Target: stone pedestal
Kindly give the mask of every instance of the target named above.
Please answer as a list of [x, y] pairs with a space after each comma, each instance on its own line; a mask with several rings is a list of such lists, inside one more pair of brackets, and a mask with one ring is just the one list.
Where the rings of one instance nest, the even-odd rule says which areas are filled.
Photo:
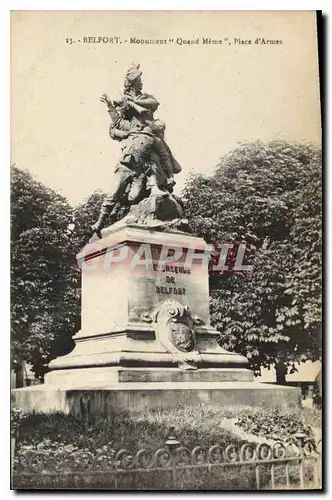
[[115, 226], [103, 230], [101, 239], [89, 243], [77, 257], [82, 270], [82, 330], [75, 335], [75, 348], [70, 354], [53, 360], [43, 386], [14, 391], [14, 400], [26, 409], [45, 411], [59, 410], [76, 412], [86, 400], [94, 412], [139, 411], [144, 408], [170, 408], [179, 403], [197, 404], [203, 402], [275, 405], [300, 402], [300, 393], [298, 389], [255, 383], [246, 358], [240, 355], [223, 350], [218, 344], [218, 332], [210, 326], [209, 307], [208, 262], [209, 248], [202, 239], [181, 232], [159, 231], [140, 226]]

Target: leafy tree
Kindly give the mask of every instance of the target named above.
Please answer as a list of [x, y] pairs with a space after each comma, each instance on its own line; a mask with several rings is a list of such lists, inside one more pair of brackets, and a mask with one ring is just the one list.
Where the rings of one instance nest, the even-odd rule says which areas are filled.
[[321, 152], [315, 145], [278, 141], [268, 143], [256, 142], [243, 144], [220, 160], [214, 175], [208, 177], [201, 175], [191, 175], [184, 190], [184, 200], [192, 231], [214, 244], [222, 241], [245, 242], [248, 250], [246, 257], [254, 263], [253, 271], [244, 275], [235, 272], [230, 275], [210, 275], [211, 295], [211, 318], [214, 325], [220, 332], [220, 343], [224, 348], [242, 353], [249, 359], [252, 368], [259, 372], [261, 367], [275, 365], [277, 372], [277, 381], [283, 383], [289, 366], [294, 371], [296, 361], [309, 359], [316, 360], [321, 358], [320, 326], [321, 321]]
[[91, 194], [88, 198], [74, 208], [73, 213], [72, 222], [74, 226], [71, 235], [71, 241], [76, 255], [87, 243], [91, 235], [91, 225], [95, 222], [98, 217], [101, 205], [105, 195], [104, 191], [97, 190]]
[[81, 288], [80, 271], [76, 261], [76, 254], [88, 241], [91, 231], [90, 226], [97, 218], [105, 193], [97, 191], [75, 208], [71, 207], [67, 200], [35, 180], [29, 173], [14, 166], [12, 170], [11, 183], [11, 315], [12, 333], [11, 337], [12, 359], [13, 368], [19, 369], [22, 361], [31, 363], [37, 376], [42, 378], [51, 359], [70, 352], [74, 346], [72, 337], [80, 327], [80, 298]]
[[73, 346], [72, 336], [79, 327], [79, 312], [78, 277], [72, 244], [66, 229], [72, 217], [72, 210], [66, 199], [34, 180], [29, 173], [14, 166], [11, 172], [11, 333], [12, 362], [13, 368], [18, 368], [23, 360], [32, 364], [37, 376], [42, 377], [47, 363], [57, 356], [69, 352]]

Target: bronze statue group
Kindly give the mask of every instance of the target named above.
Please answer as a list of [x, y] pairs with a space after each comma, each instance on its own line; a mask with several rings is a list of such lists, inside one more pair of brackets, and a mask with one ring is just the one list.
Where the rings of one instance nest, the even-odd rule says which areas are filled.
[[180, 200], [172, 194], [175, 183], [174, 175], [181, 171], [181, 167], [173, 156], [171, 151], [164, 139], [165, 123], [158, 119], [154, 119], [154, 114], [160, 105], [155, 97], [143, 92], [140, 65], [132, 65], [128, 70], [125, 77], [123, 94], [119, 100], [112, 100], [105, 93], [101, 98], [101, 102], [106, 103], [111, 120], [109, 134], [112, 139], [120, 142], [122, 150], [119, 161], [115, 166], [113, 188], [104, 199], [98, 219], [92, 227], [92, 231], [101, 237], [100, 231], [104, 227], [106, 219], [115, 222], [120, 207], [137, 205], [141, 201], [148, 198], [153, 199], [171, 198], [175, 210], [173, 214], [164, 214], [164, 219], [170, 219], [183, 216], [183, 208]]

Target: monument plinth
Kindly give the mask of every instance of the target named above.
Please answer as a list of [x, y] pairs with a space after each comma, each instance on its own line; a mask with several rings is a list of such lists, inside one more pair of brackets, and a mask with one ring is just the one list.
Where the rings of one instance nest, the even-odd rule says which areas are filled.
[[257, 383], [248, 367], [247, 358], [224, 350], [218, 344], [218, 332], [210, 324], [208, 274], [208, 246], [202, 239], [180, 232], [163, 231], [132, 225], [118, 226], [103, 229], [102, 238], [88, 244], [77, 257], [82, 271], [82, 329], [74, 336], [75, 348], [71, 353], [53, 360], [43, 386], [16, 390], [13, 395], [18, 404], [27, 410], [81, 412], [82, 404], [89, 404], [89, 410], [96, 413], [133, 412], [159, 408], [172, 408], [179, 404], [193, 405], [202, 403], [229, 404], [248, 404], [273, 406], [288, 403], [298, 403], [300, 398], [298, 389]]
[[[46, 375], [46, 384], [77, 385], [86, 379], [90, 382], [103, 383], [155, 379], [159, 381], [198, 381], [211, 380], [208, 370], [228, 369], [222, 376], [222, 380], [227, 380], [227, 372], [233, 381], [235, 369], [246, 369], [248, 361], [238, 354], [224, 351], [218, 344], [219, 333], [210, 325], [209, 307], [208, 260], [208, 247], [202, 239], [178, 232], [163, 232], [139, 226], [125, 226], [114, 231], [110, 228], [102, 231], [103, 238], [87, 245], [77, 257], [82, 271], [82, 330], [74, 337], [76, 345], [72, 353], [52, 361], [49, 367], [52, 371]], [[245, 370], [238, 377], [252, 380], [251, 371]]]

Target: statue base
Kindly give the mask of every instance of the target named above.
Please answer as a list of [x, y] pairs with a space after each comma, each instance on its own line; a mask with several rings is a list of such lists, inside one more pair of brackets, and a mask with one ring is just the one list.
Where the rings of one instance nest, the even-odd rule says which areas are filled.
[[[76, 415], [84, 418], [91, 414], [105, 416], [120, 414], [132, 414], [158, 410], [171, 410], [177, 407], [192, 407], [204, 404], [218, 405], [224, 407], [228, 405], [244, 405], [270, 407], [287, 406], [299, 406], [301, 399], [300, 389], [296, 388], [253, 382], [230, 381], [220, 382], [213, 381], [199, 382], [127, 382], [117, 383], [107, 386], [100, 384], [94, 388], [87, 379], [81, 387], [69, 388], [60, 388], [55, 385], [44, 385], [12, 390], [12, 401], [14, 406], [22, 408], [26, 413], [37, 412], [47, 413], [60, 412]], [[210, 378], [223, 379], [225, 375], [218, 372]], [[241, 377], [240, 373], [236, 374]]]
[[218, 343], [219, 332], [210, 326], [208, 268], [209, 247], [202, 239], [177, 231], [157, 231], [145, 226], [117, 224], [102, 231], [102, 238], [91, 242], [77, 255], [82, 271], [82, 330], [75, 335], [75, 348], [70, 354], [57, 358], [50, 363], [44, 385], [13, 391], [14, 402], [26, 411], [60, 411], [76, 413], [90, 411], [101, 414], [172, 408], [178, 404], [193, 405], [204, 403], [221, 404], [243, 404], [272, 406], [291, 403], [300, 404], [300, 389], [255, 383], [248, 367], [248, 360], [239, 354], [223, 350]]
[[46, 375], [45, 384], [64, 383], [76, 384], [91, 378], [99, 380], [109, 373], [110, 381], [114, 380], [114, 367], [153, 368], [176, 368], [190, 371], [209, 368], [247, 368], [248, 362], [245, 357], [222, 349], [218, 343], [219, 332], [210, 326], [209, 307], [208, 259], [210, 247], [201, 239], [181, 232], [157, 231], [144, 226], [126, 225], [121, 227], [117, 224], [103, 230], [101, 239], [90, 242], [77, 256], [82, 270], [82, 329], [75, 336], [75, 348], [71, 353], [53, 360], [49, 366], [51, 371]]

